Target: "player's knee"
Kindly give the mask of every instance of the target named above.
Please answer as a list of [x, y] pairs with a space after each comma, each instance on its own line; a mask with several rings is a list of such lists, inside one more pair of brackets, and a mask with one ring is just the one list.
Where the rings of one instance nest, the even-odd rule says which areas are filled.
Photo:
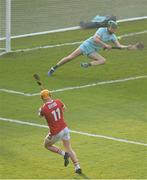
[[44, 148], [48, 149], [47, 148], [47, 145], [44, 141], [44, 145], [43, 143]]
[[43, 146], [45, 147], [43, 148], [49, 149], [49, 145], [50, 147], [49, 142], [48, 144], [45, 140]]
[[104, 59], [99, 60], [100, 65], [101, 64], [105, 64], [106, 63], [106, 59], [102, 58]]

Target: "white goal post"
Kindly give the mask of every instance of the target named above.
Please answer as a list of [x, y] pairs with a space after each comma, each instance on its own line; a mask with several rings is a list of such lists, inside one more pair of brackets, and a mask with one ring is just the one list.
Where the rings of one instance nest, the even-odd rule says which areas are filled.
[[11, 0], [6, 0], [6, 52], [10, 52], [11, 50]]
[[0, 35], [0, 54], [4, 54], [7, 53], [11, 51], [11, 0], [5, 0], [5, 2], [4, 0], [2, 4], [1, 2], [2, 9], [1, 16], [3, 16], [3, 23], [1, 18], [1, 25], [0, 23], [1, 28]]

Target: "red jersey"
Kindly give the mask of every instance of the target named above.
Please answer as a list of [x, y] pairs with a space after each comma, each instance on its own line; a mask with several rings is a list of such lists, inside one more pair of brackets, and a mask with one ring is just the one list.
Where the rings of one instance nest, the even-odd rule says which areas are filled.
[[66, 127], [67, 127], [66, 123], [65, 123], [63, 115], [64, 105], [61, 101], [57, 99], [58, 100], [53, 100], [49, 102], [47, 102], [41, 107], [41, 111], [40, 114], [45, 117], [46, 120], [50, 129], [50, 131], [51, 135], [55, 135], [57, 134]]

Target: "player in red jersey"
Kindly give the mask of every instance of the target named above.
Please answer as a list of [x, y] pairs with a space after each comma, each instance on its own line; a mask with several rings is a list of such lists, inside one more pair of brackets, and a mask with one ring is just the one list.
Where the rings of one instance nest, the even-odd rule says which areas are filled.
[[[76, 174], [77, 173], [80, 174], [82, 173], [76, 154], [73, 150], [71, 146], [70, 139], [70, 133], [66, 123], [65, 123], [63, 115], [64, 111], [66, 107], [65, 106], [59, 99], [53, 100], [51, 97], [51, 93], [46, 89], [41, 91], [40, 95], [44, 103], [42, 107], [39, 110], [39, 116], [41, 116], [45, 118], [47, 122], [48, 126], [50, 130], [49, 134], [45, 137], [44, 144], [45, 148], [55, 153], [62, 155], [64, 158], [64, 166], [67, 166], [69, 163], [69, 157], [70, 157], [74, 165]], [[64, 147], [66, 151], [64, 151], [60, 149], [54, 145], [57, 141], [59, 141], [62, 140]]]

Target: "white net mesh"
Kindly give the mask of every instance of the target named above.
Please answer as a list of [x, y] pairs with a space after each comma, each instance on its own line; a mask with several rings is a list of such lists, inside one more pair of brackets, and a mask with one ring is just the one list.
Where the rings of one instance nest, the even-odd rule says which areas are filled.
[[[98, 15], [116, 15], [117, 19], [121, 19], [147, 15], [147, 0], [11, 0], [11, 36], [26, 35], [31, 33], [35, 33], [47, 31], [75, 26], [78, 26], [80, 21], [87, 21], [91, 20], [94, 16]], [[6, 0], [0, 0], [0, 48], [3, 48], [5, 46], [5, 42], [1, 39], [5, 37], [5, 6]]]
[[12, 35], [17, 35], [45, 31], [79, 25], [79, 22], [83, 20], [88, 20], [92, 18], [98, 14], [107, 15], [116, 15], [118, 19], [134, 17], [139, 16], [143, 16], [147, 15], [147, 0], [91, 0], [12, 0]]

